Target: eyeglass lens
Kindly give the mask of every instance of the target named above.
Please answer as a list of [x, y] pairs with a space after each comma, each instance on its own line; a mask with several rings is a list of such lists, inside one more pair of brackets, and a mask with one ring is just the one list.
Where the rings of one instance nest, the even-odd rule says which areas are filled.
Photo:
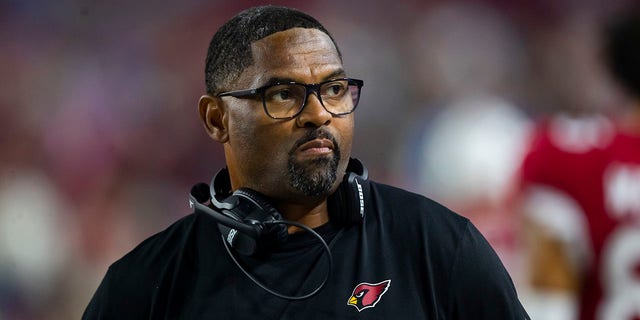
[[[293, 116], [301, 110], [306, 102], [307, 94], [307, 86], [300, 84], [283, 84], [273, 86], [266, 89], [264, 93], [264, 102], [267, 113], [274, 118], [285, 118]], [[326, 110], [336, 115], [348, 114], [352, 112], [358, 101], [359, 95], [359, 88], [356, 84], [350, 85], [348, 80], [337, 80], [321, 84], [318, 90], [320, 95], [320, 99]]]

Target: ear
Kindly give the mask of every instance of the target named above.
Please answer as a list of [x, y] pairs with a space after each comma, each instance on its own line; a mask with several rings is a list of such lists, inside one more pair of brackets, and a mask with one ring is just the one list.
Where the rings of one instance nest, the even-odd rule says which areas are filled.
[[198, 106], [198, 112], [206, 131], [212, 139], [221, 143], [224, 143], [228, 141], [227, 120], [227, 114], [222, 102], [219, 98], [208, 95], [204, 95], [199, 99]]

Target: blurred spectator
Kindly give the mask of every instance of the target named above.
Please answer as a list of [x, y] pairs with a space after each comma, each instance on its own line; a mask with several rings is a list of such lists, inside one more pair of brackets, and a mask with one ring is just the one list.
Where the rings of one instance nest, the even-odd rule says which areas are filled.
[[[614, 20], [604, 33], [603, 55], [611, 73], [629, 95], [633, 108], [620, 120], [615, 118], [611, 121], [590, 108], [576, 115], [574, 107], [571, 115], [560, 114], [540, 123], [532, 140], [522, 167], [522, 205], [527, 218], [530, 255], [529, 280], [535, 291], [528, 309], [533, 317], [544, 319], [640, 319], [640, 174], [640, 11], [631, 10], [627, 14]], [[584, 90], [564, 92], [569, 95], [586, 93]]]
[[66, 210], [59, 194], [49, 180], [39, 172], [30, 172], [19, 169], [4, 177], [2, 186], [0, 186], [0, 308], [2, 315], [17, 319], [44, 316], [46, 311], [41, 307], [50, 305], [58, 293], [59, 282], [69, 264], [72, 253], [73, 234], [79, 229], [67, 217], [62, 215]]

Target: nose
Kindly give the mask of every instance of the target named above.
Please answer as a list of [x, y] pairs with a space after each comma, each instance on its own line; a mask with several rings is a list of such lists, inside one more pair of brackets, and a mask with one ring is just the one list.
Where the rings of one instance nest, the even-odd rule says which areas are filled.
[[322, 104], [318, 97], [316, 93], [312, 93], [308, 95], [305, 106], [303, 106], [303, 109], [296, 119], [298, 126], [303, 127], [318, 127], [329, 124], [332, 118], [332, 114], [328, 112]]

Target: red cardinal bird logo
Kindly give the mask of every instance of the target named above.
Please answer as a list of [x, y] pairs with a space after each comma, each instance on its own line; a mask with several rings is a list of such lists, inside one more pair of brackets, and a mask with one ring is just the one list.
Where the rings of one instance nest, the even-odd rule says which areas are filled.
[[352, 294], [347, 303], [347, 304], [355, 307], [359, 312], [367, 308], [374, 307], [380, 300], [382, 296], [388, 289], [390, 285], [391, 280], [386, 280], [379, 283], [374, 284], [366, 283], [361, 283], [356, 286]]

